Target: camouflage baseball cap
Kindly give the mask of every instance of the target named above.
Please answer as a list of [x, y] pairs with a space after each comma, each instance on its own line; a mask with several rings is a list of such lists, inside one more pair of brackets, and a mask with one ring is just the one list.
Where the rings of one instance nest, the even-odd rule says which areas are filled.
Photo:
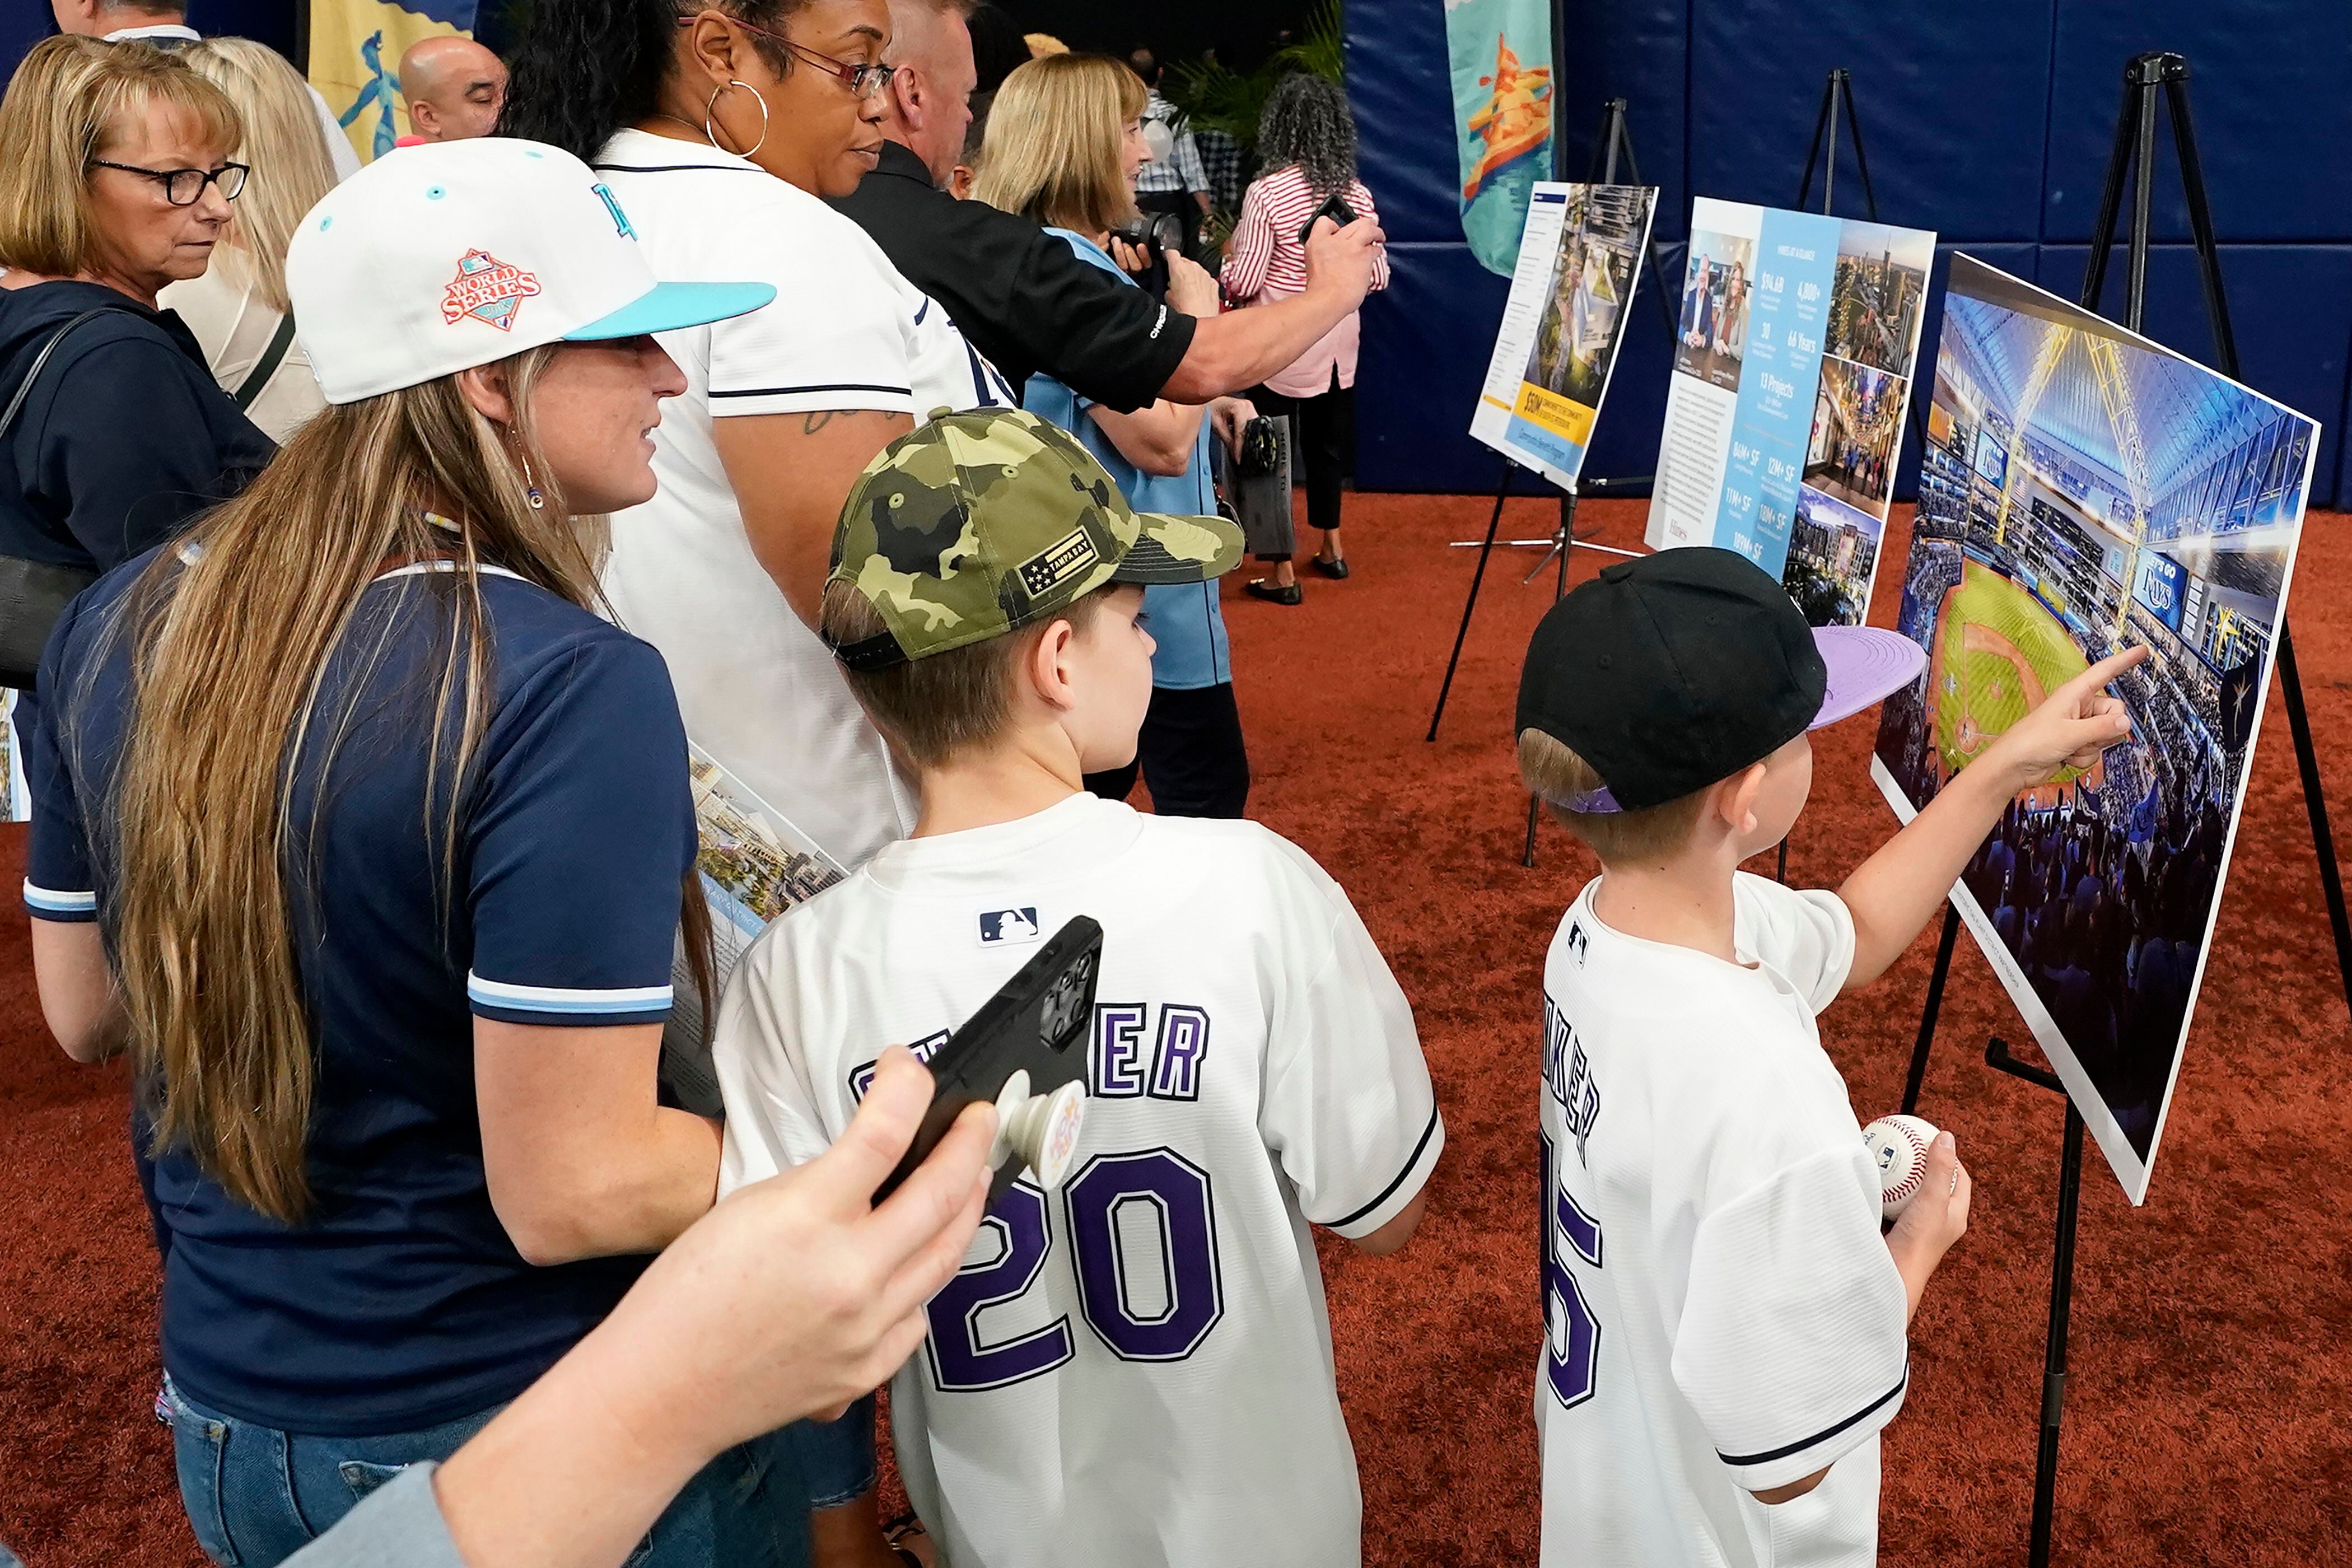
[[878, 453], [850, 490], [835, 539], [828, 584], [851, 584], [877, 612], [888, 631], [834, 649], [852, 670], [881, 669], [995, 637], [1051, 617], [1105, 584], [1171, 584], [1207, 582], [1238, 565], [1244, 547], [1238, 527], [1221, 517], [1136, 513], [1097, 460], [1066, 432], [1023, 410], [999, 407], [952, 413], [943, 409]]

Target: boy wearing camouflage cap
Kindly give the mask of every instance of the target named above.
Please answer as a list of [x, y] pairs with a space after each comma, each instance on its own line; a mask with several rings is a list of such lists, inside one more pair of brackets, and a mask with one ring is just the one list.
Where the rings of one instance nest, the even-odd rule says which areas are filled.
[[1403, 1246], [1419, 1219], [1444, 1133], [1408, 1004], [1342, 890], [1299, 849], [1250, 821], [1153, 817], [1084, 792], [1081, 776], [1129, 761], [1152, 688], [1141, 584], [1208, 581], [1238, 563], [1244, 542], [1223, 519], [1135, 514], [1096, 460], [1063, 431], [1015, 409], [949, 415], [898, 440], [869, 466], [845, 507], [821, 623], [863, 704], [920, 782], [917, 832], [769, 929], [734, 972], [713, 1042], [728, 1113], [721, 1193], [814, 1157], [844, 1131], [881, 1048], [906, 1040], [927, 1057], [1070, 917], [1087, 914], [1105, 929], [1082, 1140], [1058, 1192], [1016, 1184], [985, 1224], [962, 1272], [929, 1305], [929, 1336], [892, 1384], [897, 1459], [916, 1508], [958, 1568], [1286, 1563], [1358, 1563], [1360, 1493], [1340, 1410], [1310, 1222], [1381, 1255]]

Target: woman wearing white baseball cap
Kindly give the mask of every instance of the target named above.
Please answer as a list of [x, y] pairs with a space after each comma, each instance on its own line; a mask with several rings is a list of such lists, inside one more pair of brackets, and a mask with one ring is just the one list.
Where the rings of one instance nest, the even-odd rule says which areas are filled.
[[[82, 595], [50, 640], [40, 674], [58, 711], [28, 757], [36, 804], [26, 892], [44, 1015], [77, 1058], [131, 1051], [168, 1232], [161, 1334], [182, 1491], [198, 1542], [218, 1563], [268, 1566], [296, 1551], [404, 1465], [446, 1456], [606, 1316], [655, 1252], [711, 1205], [720, 1141], [715, 1124], [658, 1104], [656, 1071], [678, 931], [705, 936], [682, 726], [660, 656], [593, 614], [594, 566], [578, 523], [652, 496], [651, 430], [686, 380], [649, 334], [743, 314], [773, 298], [767, 285], [656, 283], [620, 206], [584, 164], [552, 147], [488, 139], [403, 150], [345, 181], [300, 222], [287, 263], [295, 317], [327, 403], [245, 494]], [[761, 1496], [781, 1446], [767, 1441], [725, 1454], [671, 1506], [633, 1563], [795, 1563], [805, 1550]]]

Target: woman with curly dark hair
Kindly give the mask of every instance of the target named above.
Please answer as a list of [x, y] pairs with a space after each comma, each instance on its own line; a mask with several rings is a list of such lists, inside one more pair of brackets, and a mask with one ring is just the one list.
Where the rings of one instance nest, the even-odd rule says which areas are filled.
[[[1285, 78], [1270, 95], [1261, 118], [1257, 150], [1264, 173], [1248, 187], [1222, 275], [1225, 292], [1237, 301], [1269, 301], [1301, 292], [1306, 283], [1304, 232], [1318, 211], [1335, 196], [1357, 217], [1377, 217], [1370, 193], [1356, 175], [1357, 129], [1340, 85], [1318, 76], [1298, 72]], [[1349, 575], [1339, 538], [1342, 479], [1348, 465], [1360, 328], [1353, 311], [1297, 360], [1250, 395], [1262, 413], [1289, 416], [1293, 451], [1306, 477], [1309, 523], [1323, 533], [1314, 567], [1328, 578]], [[1245, 585], [1253, 596], [1294, 605], [1303, 597], [1289, 557], [1268, 558], [1273, 575]], [[1372, 289], [1387, 287], [1388, 266], [1383, 247], [1374, 268]]]

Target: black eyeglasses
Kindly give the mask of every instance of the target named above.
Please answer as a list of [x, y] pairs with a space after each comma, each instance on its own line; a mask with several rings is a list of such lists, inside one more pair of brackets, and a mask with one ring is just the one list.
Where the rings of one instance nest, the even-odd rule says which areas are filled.
[[[778, 44], [815, 68], [842, 80], [856, 98], [869, 98], [878, 94], [898, 68], [887, 64], [853, 65], [823, 54], [771, 31], [730, 16], [727, 20]], [[692, 26], [699, 16], [679, 16], [679, 26]]]
[[231, 162], [212, 172], [194, 168], [155, 170], [93, 158], [90, 164], [134, 174], [161, 184], [171, 205], [185, 207], [196, 204], [206, 185], [217, 183], [224, 199], [233, 202], [239, 196], [250, 172], [249, 166]]

